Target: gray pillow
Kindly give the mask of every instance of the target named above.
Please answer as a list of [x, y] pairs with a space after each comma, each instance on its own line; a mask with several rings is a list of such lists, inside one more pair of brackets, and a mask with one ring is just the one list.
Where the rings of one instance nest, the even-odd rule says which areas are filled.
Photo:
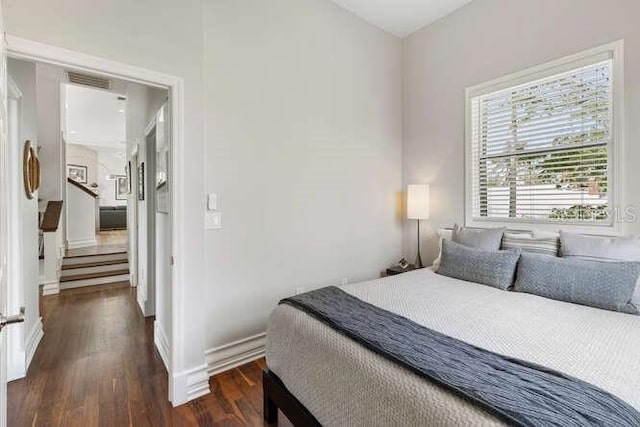
[[437, 273], [445, 276], [482, 284], [505, 290], [512, 286], [515, 274], [517, 263], [521, 253], [520, 249], [514, 249], [502, 251], [490, 251], [468, 247], [448, 240], [442, 240], [442, 258]]
[[632, 314], [638, 314], [638, 308], [630, 302], [640, 273], [640, 264], [633, 262], [603, 262], [588, 260], [561, 258], [537, 254], [523, 253], [519, 262], [514, 290], [518, 292], [530, 293], [552, 299]]
[[[596, 236], [584, 235], [560, 231], [561, 249], [561, 256], [569, 258], [593, 260], [612, 262], [627, 261], [640, 262], [640, 237], [618, 237]], [[631, 300], [635, 305], [640, 307], [640, 278], [637, 283], [634, 295]]]
[[475, 229], [460, 227], [455, 223], [452, 235], [452, 240], [457, 243], [470, 247], [492, 251], [496, 251], [500, 249], [504, 231], [507, 229], [503, 228]]

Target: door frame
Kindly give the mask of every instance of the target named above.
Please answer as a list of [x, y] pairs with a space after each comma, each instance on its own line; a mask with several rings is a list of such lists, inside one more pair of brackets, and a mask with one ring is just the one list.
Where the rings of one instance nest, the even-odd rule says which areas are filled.
[[[157, 110], [151, 119], [144, 129], [143, 134], [146, 154], [145, 171], [146, 176], [145, 183], [146, 215], [146, 228], [145, 233], [146, 237], [147, 253], [145, 269], [147, 271], [146, 276], [146, 287], [145, 291], [147, 299], [145, 302], [145, 313], [155, 316], [154, 325], [154, 331], [157, 331], [157, 304], [158, 286], [156, 266], [157, 260], [157, 236], [156, 199], [155, 170], [156, 161], [155, 142], [152, 151], [149, 142], [149, 138], [151, 134], [156, 132], [157, 120]], [[151, 257], [153, 260], [153, 269], [150, 265]], [[148, 256], [152, 251], [153, 257]], [[161, 357], [166, 357], [161, 352]], [[153, 281], [148, 279], [153, 277]], [[156, 135], [153, 136], [155, 141]]]
[[[129, 217], [127, 221], [127, 227], [129, 254], [129, 264], [131, 269], [130, 278], [130, 286], [137, 288], [139, 284], [138, 239], [138, 199], [139, 195], [138, 186], [138, 145], [134, 144], [128, 160], [130, 167], [130, 180], [132, 201], [131, 206], [131, 212], [128, 213]], [[134, 231], [129, 230], [132, 226]], [[136, 288], [136, 298], [138, 291]]]
[[[10, 225], [20, 220], [22, 207], [22, 175], [18, 165], [21, 159], [22, 143], [22, 93], [10, 74], [7, 73], [7, 114], [8, 118], [7, 147], [10, 174], [8, 182], [8, 193], [9, 199], [8, 220]], [[10, 252], [7, 258], [8, 262], [7, 267], [8, 278], [7, 295], [7, 313], [13, 313], [18, 311], [20, 306], [24, 301], [24, 280], [23, 273], [24, 269], [22, 243], [23, 239], [21, 227], [11, 227], [8, 234]], [[7, 381], [12, 381], [26, 376], [25, 341], [25, 324], [17, 324], [7, 330]], [[11, 123], [14, 118], [16, 119], [15, 140], [12, 138]], [[12, 107], [8, 105], [13, 102], [17, 103], [14, 112], [18, 117], [12, 117]]]
[[185, 277], [184, 256], [186, 252], [185, 231], [186, 205], [183, 191], [174, 190], [185, 188], [184, 139], [184, 82], [182, 78], [99, 57], [70, 50], [6, 34], [7, 55], [12, 58], [51, 64], [83, 72], [94, 73], [169, 90], [169, 110], [171, 114], [171, 130], [170, 199], [171, 250], [173, 261], [170, 286], [172, 287], [171, 310], [172, 314], [171, 331], [172, 340], [169, 344], [168, 379], [169, 400], [175, 405], [188, 401], [187, 391], [181, 381], [173, 381], [180, 374], [184, 365], [184, 292]]

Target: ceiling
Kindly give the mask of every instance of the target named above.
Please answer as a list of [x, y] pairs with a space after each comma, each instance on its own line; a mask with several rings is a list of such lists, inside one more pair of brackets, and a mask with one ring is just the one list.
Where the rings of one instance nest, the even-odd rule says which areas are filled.
[[65, 84], [66, 94], [65, 104], [66, 112], [66, 127], [65, 138], [67, 142], [93, 147], [123, 148], [126, 143], [126, 117], [125, 113], [126, 101], [118, 99], [119, 94], [112, 92], [68, 84]]
[[472, 0], [331, 0], [335, 3], [359, 16], [370, 23], [383, 29], [392, 34], [402, 38], [452, 12], [470, 2]]

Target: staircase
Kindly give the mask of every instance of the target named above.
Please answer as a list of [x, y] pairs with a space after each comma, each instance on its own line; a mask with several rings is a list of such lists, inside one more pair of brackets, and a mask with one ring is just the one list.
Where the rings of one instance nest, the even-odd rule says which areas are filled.
[[60, 281], [60, 290], [66, 289], [122, 282], [126, 282], [130, 281], [127, 251], [124, 250], [115, 252], [97, 254], [64, 256]]

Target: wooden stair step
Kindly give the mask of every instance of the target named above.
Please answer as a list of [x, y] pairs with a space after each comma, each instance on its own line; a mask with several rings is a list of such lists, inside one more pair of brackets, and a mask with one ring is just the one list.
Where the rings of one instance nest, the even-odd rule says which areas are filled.
[[68, 257], [63, 258], [63, 266], [90, 265], [95, 263], [117, 261], [124, 262], [128, 262], [128, 254], [126, 253], [105, 254], [88, 256]]
[[125, 250], [123, 251], [119, 251], [100, 253], [93, 254], [71, 255], [65, 255], [64, 258], [67, 259], [90, 258], [91, 257], [109, 256], [118, 255], [122, 255], [126, 256], [127, 255], [127, 251]]
[[84, 274], [76, 275], [61, 277], [59, 282], [65, 282], [83, 280], [114, 276], [129, 274], [129, 268], [125, 269], [112, 271], [100, 272]]
[[113, 265], [127, 263], [128, 260], [125, 258], [123, 259], [110, 260], [104, 261], [92, 262], [73, 264], [63, 264], [62, 270], [75, 269], [92, 267], [96, 267]]

